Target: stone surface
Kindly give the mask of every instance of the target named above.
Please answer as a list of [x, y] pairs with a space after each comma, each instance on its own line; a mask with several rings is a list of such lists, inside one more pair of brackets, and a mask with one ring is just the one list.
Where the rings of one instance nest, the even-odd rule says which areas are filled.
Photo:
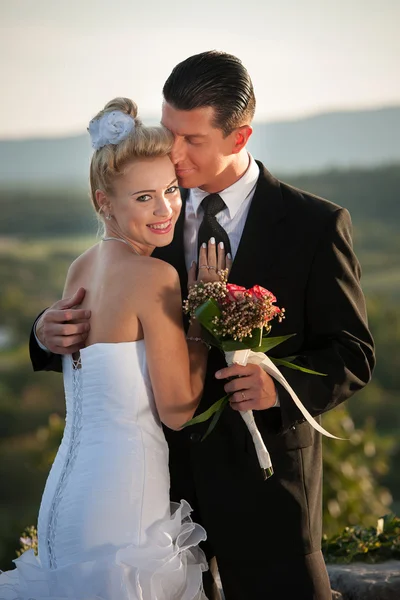
[[327, 565], [329, 575], [331, 583], [332, 590], [341, 594], [341, 596], [332, 596], [336, 600], [400, 600], [400, 561], [387, 561], [389, 562], [374, 564], [354, 563], [347, 565]]

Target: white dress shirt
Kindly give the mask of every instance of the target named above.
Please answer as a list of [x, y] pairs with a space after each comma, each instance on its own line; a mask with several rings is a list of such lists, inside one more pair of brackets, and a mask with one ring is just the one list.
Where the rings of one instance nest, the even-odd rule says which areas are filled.
[[[216, 216], [217, 221], [225, 230], [230, 240], [232, 259], [234, 259], [238, 248], [252, 199], [254, 195], [259, 174], [259, 167], [253, 158], [249, 153], [249, 164], [247, 170], [238, 181], [219, 193], [227, 206]], [[198, 260], [197, 251], [198, 241], [197, 243], [198, 232], [204, 213], [201, 202], [209, 193], [199, 188], [193, 188], [189, 192], [186, 202], [186, 207], [184, 229], [184, 247], [186, 267], [189, 271], [192, 262]], [[278, 392], [276, 389], [276, 400], [274, 406], [280, 406]]]
[[[259, 168], [252, 156], [249, 153], [249, 164], [247, 170], [239, 180], [219, 193], [227, 207], [217, 214], [216, 218], [218, 222], [225, 230], [230, 240], [232, 256], [234, 260], [237, 251], [247, 217], [250, 205], [253, 198], [259, 174]], [[198, 260], [197, 251], [197, 240], [198, 232], [204, 213], [201, 202], [209, 193], [199, 188], [193, 188], [189, 192], [186, 204], [184, 231], [184, 246], [186, 267], [189, 271], [192, 262]]]

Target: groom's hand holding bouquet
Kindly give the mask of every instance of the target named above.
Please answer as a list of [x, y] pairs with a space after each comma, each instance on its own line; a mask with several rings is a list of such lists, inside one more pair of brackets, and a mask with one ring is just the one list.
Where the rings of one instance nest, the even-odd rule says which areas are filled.
[[225, 386], [226, 395], [216, 402], [207, 410], [189, 421], [185, 426], [192, 425], [212, 419], [203, 439], [209, 435], [216, 425], [223, 411], [228, 404], [235, 410], [239, 411], [253, 439], [260, 466], [266, 479], [273, 474], [271, 459], [256, 425], [252, 411], [268, 409], [277, 404], [277, 396], [273, 378], [279, 381], [289, 392], [293, 400], [309, 423], [320, 432], [330, 437], [334, 437], [322, 428], [312, 417], [276, 366], [281, 365], [313, 375], [325, 375], [300, 366], [292, 362], [296, 357], [284, 359], [271, 358], [264, 354], [296, 334], [277, 337], [268, 337], [271, 330], [271, 322], [276, 318], [280, 323], [285, 316], [284, 309], [275, 306], [276, 298], [272, 293], [257, 284], [249, 289], [227, 282], [228, 270], [219, 271], [220, 281], [205, 283], [200, 281], [190, 287], [187, 299], [184, 303], [184, 311], [201, 323], [204, 341], [218, 348], [224, 353], [228, 368], [220, 370], [216, 375], [217, 379], [232, 378]]

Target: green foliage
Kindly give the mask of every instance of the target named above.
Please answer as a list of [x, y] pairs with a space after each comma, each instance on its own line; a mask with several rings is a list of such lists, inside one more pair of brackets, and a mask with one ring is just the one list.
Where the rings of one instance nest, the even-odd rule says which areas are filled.
[[388, 514], [378, 520], [377, 526], [364, 528], [359, 526], [347, 527], [340, 533], [336, 534], [329, 538], [324, 536], [322, 544], [322, 549], [326, 562], [331, 563], [342, 563], [361, 562], [374, 563], [386, 561], [391, 559], [400, 560], [400, 519], [393, 514]]
[[216, 413], [220, 411], [225, 407], [229, 400], [231, 394], [227, 394], [214, 403], [214, 404], [201, 414], [191, 419], [184, 424], [183, 428], [201, 423], [206, 421], [212, 417]]
[[32, 185], [18, 187], [14, 186], [0, 188], [0, 203], [2, 214], [0, 229], [0, 235], [9, 235], [33, 238], [40, 238], [49, 236], [94, 235], [97, 229], [96, 217], [89, 198], [89, 190], [82, 188], [60, 187], [36, 187]]
[[350, 212], [354, 222], [359, 223], [364, 222], [375, 223], [375, 229], [379, 227], [379, 223], [391, 224], [400, 222], [400, 206], [398, 200], [398, 191], [400, 187], [400, 166], [395, 164], [373, 168], [352, 168], [345, 170], [332, 169], [316, 173], [294, 175], [286, 179], [291, 185], [315, 194], [347, 208]]
[[323, 482], [324, 530], [330, 536], [342, 527], [359, 523], [369, 526], [374, 523], [379, 515], [387, 512], [393, 498], [389, 491], [378, 483], [389, 470], [388, 456], [396, 445], [393, 436], [378, 434], [371, 416], [357, 429], [346, 407], [342, 405], [323, 415], [323, 426], [338, 437], [346, 438], [347, 441], [340, 441], [323, 438], [324, 473]]
[[390, 390], [400, 390], [400, 369], [399, 350], [400, 328], [400, 314], [397, 301], [389, 302], [383, 300], [381, 295], [375, 294], [369, 297], [368, 302], [368, 311], [369, 323], [372, 330], [377, 348], [377, 362], [375, 376], [378, 380], [385, 383], [385, 389]]
[[10, 568], [18, 541], [17, 534], [29, 523], [36, 523], [40, 502], [48, 472], [61, 438], [64, 425], [64, 395], [61, 377], [54, 373], [33, 373], [29, 359], [27, 343], [33, 319], [44, 308], [60, 297], [69, 264], [94, 240], [84, 239], [52, 240], [22, 242], [13, 238], [0, 239], [0, 275], [2, 283], [0, 291], [0, 333], [5, 332], [0, 349], [0, 569]]
[[369, 294], [378, 294], [385, 297], [400, 297], [400, 267], [399, 263], [400, 247], [399, 225], [400, 221], [400, 204], [398, 200], [398, 192], [400, 185], [400, 165], [396, 164], [369, 169], [328, 170], [319, 173], [294, 175], [286, 179], [290, 184], [320, 196], [347, 208], [350, 212], [354, 226], [354, 245], [363, 268], [363, 288]]

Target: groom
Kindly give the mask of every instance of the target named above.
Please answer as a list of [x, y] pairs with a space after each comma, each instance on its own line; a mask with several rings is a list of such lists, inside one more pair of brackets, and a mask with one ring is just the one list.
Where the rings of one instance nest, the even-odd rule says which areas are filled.
[[[274, 351], [275, 357], [296, 356], [300, 364], [327, 375], [315, 376], [284, 368], [282, 372], [312, 415], [316, 417], [340, 404], [369, 381], [374, 364], [373, 340], [368, 330], [364, 298], [359, 284], [360, 268], [352, 249], [351, 222], [347, 210], [280, 182], [248, 154], [245, 146], [252, 132], [255, 99], [251, 78], [238, 58], [215, 50], [192, 56], [175, 67], [165, 84], [162, 122], [176, 137], [171, 156], [183, 191], [183, 207], [172, 244], [153, 253], [174, 265], [180, 274], [182, 290], [186, 290], [188, 266], [197, 259], [198, 233], [201, 223], [216, 219], [218, 235], [228, 241], [234, 261], [229, 280], [246, 288], [258, 284], [271, 290], [277, 297], [277, 304], [286, 308], [286, 320], [274, 325], [272, 335], [297, 334]], [[204, 442], [200, 441], [207, 423], [177, 432], [165, 430], [170, 450], [171, 494], [173, 500], [187, 499], [195, 510], [193, 517], [206, 528], [208, 558], [216, 557], [226, 600], [330, 600], [330, 586], [321, 552], [321, 496], [322, 476], [321, 437], [304, 419], [285, 390], [256, 365], [225, 367], [223, 357], [213, 349], [210, 353], [204, 394], [198, 412], [202, 412], [226, 392], [233, 392], [231, 410], [225, 410], [215, 430]], [[30, 344], [33, 369], [60, 369], [59, 355], [82, 348], [89, 324], [87, 314], [73, 308], [83, 297], [82, 289], [71, 299], [58, 302], [40, 316], [36, 324], [36, 336], [53, 354], [40, 350], [33, 331]], [[254, 409], [257, 423], [271, 456], [275, 474], [265, 482], [262, 478], [252, 442], [238, 411]], [[217, 203], [219, 211], [215, 215], [209, 213]], [[212, 201], [206, 199], [210, 194], [219, 194]]]

